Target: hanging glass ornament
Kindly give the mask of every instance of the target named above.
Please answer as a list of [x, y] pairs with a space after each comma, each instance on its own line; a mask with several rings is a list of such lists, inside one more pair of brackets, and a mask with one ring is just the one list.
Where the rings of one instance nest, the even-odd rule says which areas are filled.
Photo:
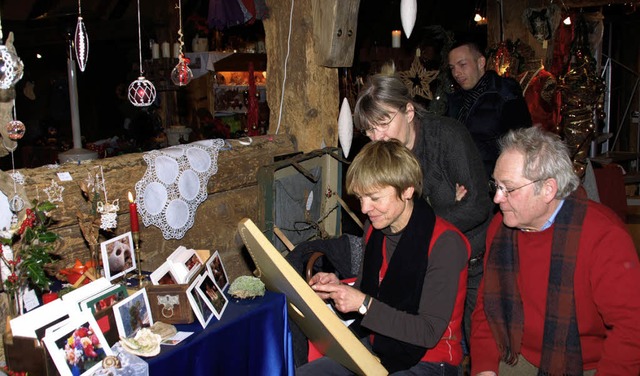
[[179, 62], [174, 68], [171, 73], [171, 79], [174, 84], [178, 86], [185, 86], [191, 81], [193, 77], [193, 73], [189, 67], [190, 59], [184, 57], [182, 53], [181, 53], [179, 58]]
[[137, 80], [133, 81], [130, 85], [128, 91], [128, 96], [129, 100], [134, 106], [139, 107], [143, 107], [151, 105], [154, 101], [156, 96], [156, 90], [153, 84], [143, 76], [139, 76]]
[[78, 19], [76, 28], [75, 33], [74, 42], [76, 59], [79, 67], [82, 72], [84, 72], [88, 58], [89, 48], [89, 41], [88, 36], [81, 12], [81, 2], [82, 1], [78, 0]]
[[[8, 49], [5, 45], [0, 45], [0, 89], [8, 89], [14, 85], [23, 77], [24, 67], [23, 63], [19, 57]], [[0, 31], [0, 39], [3, 37]]]
[[151, 105], [154, 101], [156, 97], [156, 90], [154, 85], [143, 76], [143, 70], [141, 48], [140, 12], [140, 0], [138, 0], [137, 3], [138, 29], [139, 55], [139, 67], [140, 75], [137, 80], [133, 81], [130, 85], [128, 91], [128, 99], [135, 107], [143, 107]]
[[16, 193], [11, 199], [9, 203], [9, 208], [12, 212], [17, 214], [19, 212], [24, 208], [25, 203], [23, 199]]
[[21, 139], [24, 135], [26, 127], [25, 126], [21, 121], [17, 120], [10, 120], [6, 126], [6, 128], [7, 132], [10, 139], [16, 141]]
[[171, 73], [171, 79], [174, 84], [178, 86], [185, 86], [191, 81], [193, 77], [193, 73], [189, 67], [190, 59], [185, 57], [183, 51], [184, 42], [184, 38], [182, 28], [181, 1], [179, 0], [177, 6], [179, 18], [179, 28], [178, 32], [179, 38], [178, 37], [179, 47], [179, 55], [178, 53], [179, 60], [178, 64], [174, 68]]

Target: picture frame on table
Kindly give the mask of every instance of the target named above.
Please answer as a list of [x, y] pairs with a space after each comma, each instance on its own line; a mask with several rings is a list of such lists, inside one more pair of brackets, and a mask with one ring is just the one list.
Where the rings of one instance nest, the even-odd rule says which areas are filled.
[[186, 293], [188, 300], [195, 315], [202, 327], [205, 328], [214, 316], [214, 312], [206, 302], [205, 298], [202, 297], [198, 291], [197, 285], [203, 276], [201, 275], [193, 279], [194, 280], [191, 285], [187, 288]]
[[166, 285], [179, 284], [179, 278], [174, 270], [172, 266], [174, 264], [170, 261], [166, 261], [158, 267], [155, 271], [150, 274], [150, 279], [153, 285]]
[[180, 246], [166, 259], [170, 262], [173, 263], [172, 268], [174, 272], [174, 276], [177, 278], [179, 283], [187, 283], [194, 276], [198, 273], [203, 265], [203, 261], [194, 249], [188, 249], [184, 246]]
[[84, 300], [80, 303], [81, 310], [89, 309], [94, 316], [98, 312], [108, 308], [123, 300], [128, 297], [128, 292], [125, 285], [116, 284], [100, 293], [99, 293]]
[[128, 273], [136, 269], [137, 265], [136, 264], [135, 249], [131, 232], [128, 232], [101, 243], [101, 253], [105, 277], [110, 281], [120, 277], [124, 277]]
[[139, 329], [153, 325], [153, 319], [151, 314], [151, 310], [147, 294], [146, 289], [141, 289], [113, 306], [113, 310], [119, 335], [122, 337], [132, 337]]
[[222, 291], [229, 285], [229, 280], [221, 258], [219, 252], [216, 250], [209, 258], [206, 263], [206, 268], [208, 272], [211, 276], [216, 282]]
[[60, 298], [55, 300], [10, 320], [11, 333], [15, 336], [21, 337], [36, 338], [41, 341], [45, 335], [46, 329], [70, 318], [70, 316], [66, 306]]
[[71, 291], [65, 294], [61, 298], [66, 305], [71, 314], [82, 311], [81, 302], [88, 298], [100, 293], [112, 287], [113, 286], [107, 278], [103, 277], [98, 279]]
[[[96, 322], [88, 310], [79, 315], [72, 317], [62, 325], [53, 330], [49, 327], [43, 340], [60, 376], [73, 376], [77, 375], [84, 376], [92, 375], [96, 371], [102, 367], [102, 361], [113, 353]], [[83, 346], [75, 346], [79, 342]]]
[[196, 285], [198, 292], [205, 301], [205, 302], [214, 313], [217, 319], [220, 319], [228, 304], [228, 299], [214, 280], [209, 273], [203, 273]]

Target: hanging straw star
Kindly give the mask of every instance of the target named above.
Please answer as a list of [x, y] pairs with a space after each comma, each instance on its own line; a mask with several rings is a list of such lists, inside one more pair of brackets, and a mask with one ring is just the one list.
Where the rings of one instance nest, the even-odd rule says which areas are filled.
[[433, 95], [431, 91], [430, 84], [437, 76], [438, 72], [437, 70], [427, 71], [421, 63], [418, 55], [416, 55], [409, 70], [400, 72], [399, 74], [402, 80], [409, 90], [409, 92], [412, 97], [421, 96], [432, 101]]

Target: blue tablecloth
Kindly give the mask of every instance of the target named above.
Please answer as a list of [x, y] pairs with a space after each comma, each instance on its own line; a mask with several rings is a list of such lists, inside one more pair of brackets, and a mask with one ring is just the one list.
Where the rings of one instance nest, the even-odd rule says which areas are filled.
[[191, 325], [176, 325], [178, 331], [194, 332], [195, 333], [176, 346], [162, 345], [160, 354], [155, 357], [146, 359], [149, 364], [149, 372], [150, 376], [171, 375], [249, 375], [253, 376], [264, 375], [294, 375], [294, 370], [291, 337], [287, 319], [286, 297], [282, 294], [267, 291], [264, 297], [251, 300], [237, 300], [230, 298], [229, 303], [219, 322], [214, 317], [204, 330], [197, 320]]

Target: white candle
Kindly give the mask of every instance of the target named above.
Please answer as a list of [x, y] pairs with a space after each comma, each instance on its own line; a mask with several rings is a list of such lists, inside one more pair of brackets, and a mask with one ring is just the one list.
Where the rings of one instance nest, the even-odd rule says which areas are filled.
[[173, 47], [173, 56], [174, 58], [178, 58], [180, 53], [180, 43], [178, 42], [174, 42]]
[[152, 59], [159, 59], [160, 55], [160, 51], [159, 53], [160, 48], [159, 44], [154, 42], [153, 44], [152, 42]]
[[392, 33], [392, 48], [400, 48], [401, 44], [401, 31], [399, 30], [393, 30]]
[[170, 42], [163, 42], [161, 46], [162, 53], [162, 57], [165, 58], [170, 58], [171, 56], [171, 47], [169, 43]]

